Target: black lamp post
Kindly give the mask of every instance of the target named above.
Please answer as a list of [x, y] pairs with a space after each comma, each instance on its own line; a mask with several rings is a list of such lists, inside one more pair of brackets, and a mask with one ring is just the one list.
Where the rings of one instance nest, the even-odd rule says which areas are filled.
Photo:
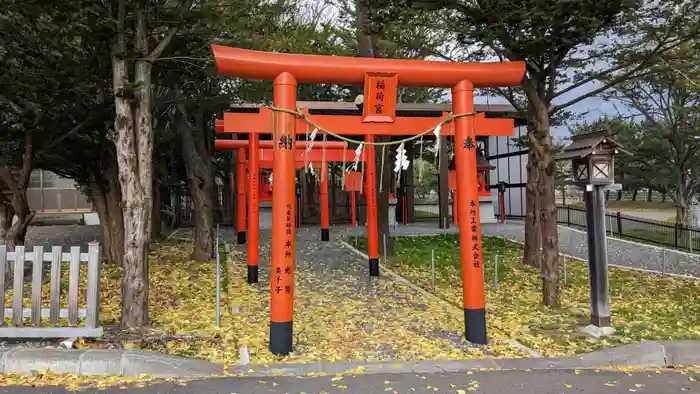
[[611, 326], [610, 307], [608, 288], [608, 274], [605, 221], [605, 204], [604, 191], [609, 190], [619, 190], [622, 186], [614, 183], [614, 156], [620, 152], [628, 154], [615, 140], [611, 138], [608, 130], [597, 131], [572, 137], [572, 142], [563, 152], [556, 156], [555, 160], [571, 160], [574, 183], [584, 190], [588, 242], [590, 298], [591, 313], [590, 326], [586, 328], [587, 332], [595, 336], [608, 335], [614, 332]]

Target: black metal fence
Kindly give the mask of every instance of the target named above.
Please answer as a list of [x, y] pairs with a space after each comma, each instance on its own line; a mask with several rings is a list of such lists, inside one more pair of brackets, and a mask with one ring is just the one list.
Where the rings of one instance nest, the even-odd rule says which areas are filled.
[[[606, 215], [606, 232], [615, 237], [671, 247], [692, 252], [700, 252], [700, 228], [679, 225], [637, 218], [617, 212], [613, 213], [609, 212]], [[558, 206], [557, 213], [557, 220], [559, 224], [586, 229], [586, 213], [584, 209], [568, 206]]]

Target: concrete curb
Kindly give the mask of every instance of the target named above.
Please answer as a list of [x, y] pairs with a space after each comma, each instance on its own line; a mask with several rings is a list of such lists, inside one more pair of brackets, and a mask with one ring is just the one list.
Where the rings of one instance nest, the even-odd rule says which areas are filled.
[[[229, 374], [253, 377], [288, 375], [300, 376], [310, 373], [336, 374], [353, 372], [366, 374], [385, 373], [433, 373], [466, 371], [478, 369], [504, 370], [587, 369], [626, 367], [660, 368], [678, 366], [700, 365], [700, 341], [647, 341], [565, 358], [475, 359], [463, 360], [397, 361], [374, 362], [324, 363], [237, 366], [228, 370]], [[1, 348], [0, 353], [0, 373], [28, 374], [48, 369], [55, 373], [67, 373], [83, 375], [100, 375], [137, 377], [143, 374], [159, 378], [179, 377], [198, 378], [224, 375], [223, 365], [147, 351], [46, 349], [26, 348]]]
[[137, 350], [83, 350], [61, 349], [23, 348], [0, 348], [0, 373], [12, 373], [25, 374], [45, 370], [49, 370], [55, 373], [67, 373], [79, 375], [100, 375], [138, 377], [143, 374], [161, 378], [181, 376], [194, 377], [202, 377], [223, 373], [223, 366], [192, 359], [171, 356], [156, 352]]

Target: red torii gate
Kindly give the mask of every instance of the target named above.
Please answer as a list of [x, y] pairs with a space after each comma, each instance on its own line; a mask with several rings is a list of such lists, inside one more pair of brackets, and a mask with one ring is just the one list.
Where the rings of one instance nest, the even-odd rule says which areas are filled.
[[[485, 299], [482, 274], [481, 244], [477, 189], [475, 129], [479, 118], [474, 112], [473, 89], [480, 87], [514, 86], [521, 82], [525, 69], [524, 62], [494, 63], [459, 63], [268, 53], [211, 45], [220, 75], [273, 80], [273, 100], [275, 115], [268, 111], [260, 111], [260, 115], [268, 113], [275, 145], [273, 171], [277, 186], [273, 190], [273, 208], [271, 268], [271, 304], [270, 349], [273, 354], [287, 354], [293, 351], [294, 228], [292, 224], [294, 205], [294, 155], [298, 118], [314, 118], [315, 124], [328, 131], [321, 118], [296, 111], [296, 91], [298, 83], [365, 84], [363, 117], [344, 117], [342, 124], [334, 125], [333, 133], [348, 135], [364, 135], [366, 145], [366, 189], [368, 205], [368, 238], [371, 275], [378, 275], [378, 253], [374, 147], [374, 135], [415, 135], [425, 132], [417, 118], [404, 119], [395, 117], [396, 93], [398, 84], [411, 86], [452, 88], [454, 118], [443, 119], [443, 123], [452, 124], [456, 143], [455, 153], [459, 196], [470, 204], [458, 204], [460, 235], [460, 254], [463, 289], [466, 339], [477, 344], [486, 344]], [[224, 117], [224, 129], [239, 132], [240, 122], [227, 113]], [[254, 137], [264, 129], [257, 127], [248, 131]], [[257, 138], [252, 138], [250, 148], [257, 149]], [[259, 169], [251, 165], [251, 179]]]
[[[258, 254], [259, 242], [259, 196], [258, 181], [261, 169], [274, 168], [273, 161], [273, 141], [259, 141], [256, 137], [249, 140], [215, 140], [215, 150], [229, 150], [238, 149], [237, 179], [237, 203], [239, 207], [237, 218], [237, 244], [246, 244], [246, 210], [244, 210], [246, 198], [245, 175], [247, 167], [258, 167], [254, 177], [249, 170], [248, 185], [248, 228], [251, 235], [248, 244], [247, 280], [249, 284], [257, 283], [259, 274]], [[306, 162], [320, 164], [321, 170], [320, 194], [321, 200], [321, 241], [330, 241], [328, 202], [328, 168], [326, 163], [336, 161], [351, 162], [354, 158], [354, 151], [347, 151], [347, 143], [342, 141], [318, 141], [313, 144], [318, 148], [309, 152], [295, 150], [296, 157], [295, 168], [302, 168]], [[296, 141], [295, 147], [306, 148], [310, 141]], [[221, 132], [223, 125], [217, 120], [215, 124], [216, 132]], [[355, 188], [351, 194], [353, 209], [355, 204]], [[249, 152], [249, 161], [245, 160], [245, 147]], [[355, 212], [353, 211], [353, 228], [355, 225]]]

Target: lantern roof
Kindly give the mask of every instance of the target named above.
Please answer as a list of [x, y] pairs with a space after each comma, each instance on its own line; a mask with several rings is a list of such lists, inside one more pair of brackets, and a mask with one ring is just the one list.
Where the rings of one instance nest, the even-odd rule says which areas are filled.
[[496, 168], [496, 167], [489, 162], [484, 155], [482, 150], [478, 148], [477, 153], [477, 168], [480, 169], [487, 169], [492, 170]]
[[572, 143], [565, 148], [562, 152], [555, 156], [555, 160], [578, 159], [597, 154], [613, 155], [620, 152], [631, 155], [631, 153], [623, 149], [619, 143], [611, 137], [609, 130], [605, 129], [601, 129], [588, 133], [576, 135], [571, 137]]

